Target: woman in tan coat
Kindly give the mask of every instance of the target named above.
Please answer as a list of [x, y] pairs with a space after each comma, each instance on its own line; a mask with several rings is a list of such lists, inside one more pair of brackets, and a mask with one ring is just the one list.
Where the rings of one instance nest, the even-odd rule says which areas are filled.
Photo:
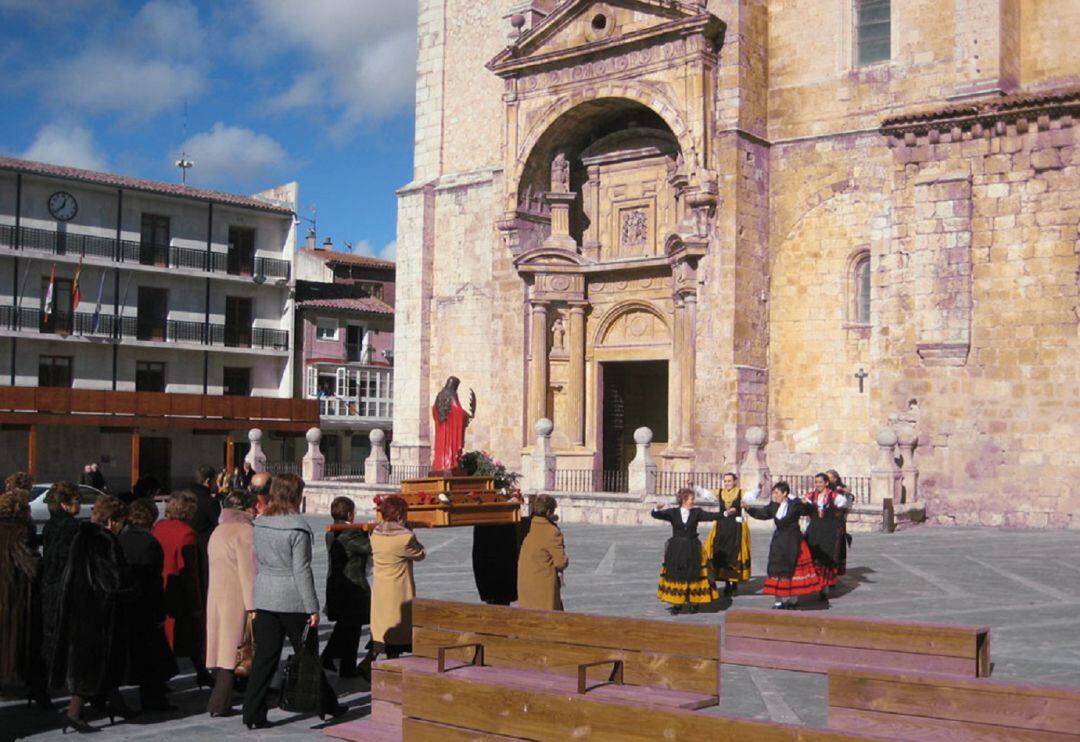
[[234, 491], [225, 497], [218, 524], [208, 543], [209, 581], [207, 612], [206, 667], [216, 669], [214, 688], [209, 700], [207, 709], [211, 716], [225, 716], [231, 713], [237, 647], [242, 641], [248, 612], [254, 611], [253, 588], [256, 572], [256, 563], [253, 543], [254, 495], [241, 491]]
[[532, 609], [563, 610], [561, 595], [561, 573], [569, 564], [561, 531], [555, 524], [556, 500], [549, 495], [538, 495], [533, 502], [529, 530], [522, 543], [518, 563], [518, 607]]
[[382, 499], [378, 509], [383, 519], [375, 528], [370, 537], [373, 567], [372, 578], [372, 600], [370, 625], [371, 641], [368, 653], [358, 671], [368, 678], [372, 661], [385, 651], [388, 657], [394, 658], [404, 651], [411, 651], [411, 603], [415, 596], [415, 585], [413, 575], [413, 563], [424, 559], [426, 555], [423, 547], [405, 524], [409, 506], [401, 496], [391, 495]]

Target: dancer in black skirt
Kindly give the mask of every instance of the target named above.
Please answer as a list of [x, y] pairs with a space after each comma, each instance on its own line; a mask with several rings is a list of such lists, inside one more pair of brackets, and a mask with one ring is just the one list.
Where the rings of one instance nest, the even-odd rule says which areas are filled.
[[842, 574], [841, 569], [846, 567], [846, 543], [844, 523], [844, 513], [850, 504], [849, 498], [834, 491], [826, 473], [817, 473], [815, 477], [815, 489], [805, 497], [814, 507], [810, 514], [811, 519], [806, 531], [806, 537], [815, 568], [822, 581], [820, 596], [822, 600], [827, 602], [829, 589], [837, 583], [838, 574]]
[[799, 596], [819, 593], [823, 584], [815, 569], [807, 543], [799, 527], [799, 518], [804, 515], [810, 515], [814, 505], [791, 494], [789, 485], [784, 480], [773, 485], [770, 502], [764, 502], [756, 492], [743, 498], [742, 503], [748, 514], [759, 520], [773, 520], [776, 528], [771, 539], [767, 570], [767, 579], [762, 591], [775, 597], [774, 609], [793, 609], [797, 606]]
[[682, 488], [676, 495], [678, 507], [664, 508], [660, 503], [651, 513], [653, 518], [669, 522], [672, 527], [672, 537], [666, 542], [664, 558], [657, 594], [659, 599], [670, 605], [673, 613], [680, 613], [685, 606], [691, 614], [701, 605], [712, 603], [720, 597], [708, 575], [707, 566], [702, 556], [702, 548], [697, 532], [698, 522], [716, 521], [722, 515], [717, 512], [709, 512], [695, 506], [695, 494], [692, 488]]

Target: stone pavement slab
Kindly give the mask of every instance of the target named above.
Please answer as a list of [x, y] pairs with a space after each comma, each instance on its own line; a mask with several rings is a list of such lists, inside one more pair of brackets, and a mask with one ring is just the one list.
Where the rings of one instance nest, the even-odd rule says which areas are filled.
[[[1013, 531], [923, 527], [888, 534], [857, 534], [849, 556], [849, 572], [828, 608], [831, 614], [990, 625], [993, 677], [1080, 688], [1080, 533], [1068, 531]], [[563, 529], [571, 562], [563, 595], [568, 610], [671, 621], [674, 631], [682, 622], [723, 622], [726, 600], [713, 612], [671, 617], [654, 595], [666, 529], [570, 524]], [[296, 717], [276, 709], [269, 718], [282, 724], [266, 731], [247, 732], [238, 718], [210, 719], [204, 712], [208, 691], [195, 689], [190, 673], [173, 680], [173, 700], [183, 708], [172, 716], [142, 718], [112, 726], [90, 714], [91, 723], [105, 728], [101, 738], [131, 740], [320, 739], [322, 724], [317, 717]], [[734, 666], [723, 667], [721, 710], [743, 717], [824, 726], [826, 719], [826, 677], [817, 675]], [[420, 596], [472, 602], [478, 601], [471, 568], [471, 529], [441, 529], [417, 533], [430, 556], [416, 568], [417, 591]], [[11, 700], [0, 702], [0, 739], [59, 739], [60, 712], [41, 712]], [[755, 530], [752, 536], [753, 579], [741, 588], [734, 605], [766, 609], [772, 598], [758, 593], [762, 585], [770, 532]], [[345, 681], [330, 677], [352, 710], [347, 718], [357, 718], [368, 713], [368, 690], [361, 680]], [[325, 581], [326, 553], [318, 541], [314, 564], [320, 597]], [[311, 516], [312, 525], [320, 533], [329, 518]], [[325, 643], [331, 627], [323, 625], [319, 634]], [[806, 610], [820, 610], [814, 599], [806, 601]]]

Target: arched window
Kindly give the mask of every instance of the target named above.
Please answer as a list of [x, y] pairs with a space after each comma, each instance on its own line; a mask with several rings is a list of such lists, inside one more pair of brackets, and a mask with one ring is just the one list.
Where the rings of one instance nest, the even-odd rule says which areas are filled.
[[870, 325], [871, 280], [870, 263], [870, 253], [865, 251], [858, 254], [854, 259], [851, 273], [852, 297], [850, 317], [853, 324]]

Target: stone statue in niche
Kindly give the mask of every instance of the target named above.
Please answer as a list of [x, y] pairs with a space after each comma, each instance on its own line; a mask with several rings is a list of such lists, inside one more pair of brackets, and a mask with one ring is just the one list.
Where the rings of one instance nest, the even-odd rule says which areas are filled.
[[564, 153], [560, 152], [554, 159], [551, 166], [551, 191], [559, 193], [570, 193], [570, 164]]
[[560, 316], [554, 322], [552, 328], [552, 353], [561, 353], [565, 351], [565, 343], [566, 327], [564, 319]]

